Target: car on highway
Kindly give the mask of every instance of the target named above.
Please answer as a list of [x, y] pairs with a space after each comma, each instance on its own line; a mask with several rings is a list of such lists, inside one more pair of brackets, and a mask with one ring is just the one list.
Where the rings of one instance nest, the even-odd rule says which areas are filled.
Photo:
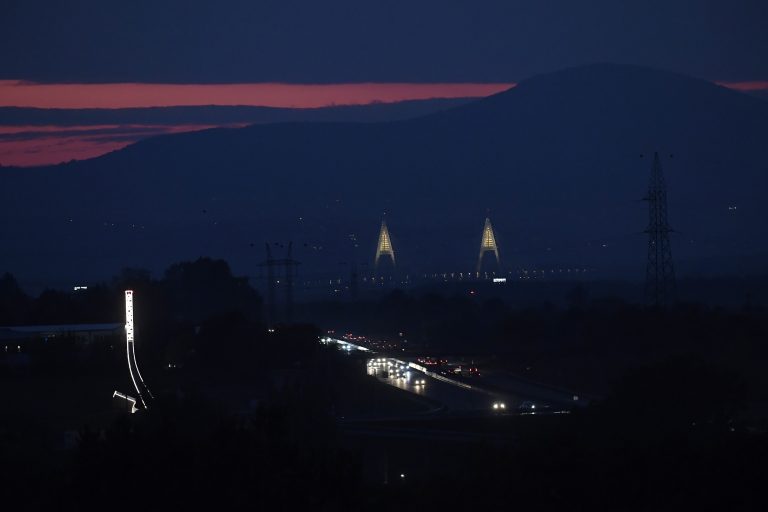
[[522, 413], [534, 413], [548, 410], [551, 407], [547, 404], [526, 400], [521, 403], [518, 407], [518, 410]]

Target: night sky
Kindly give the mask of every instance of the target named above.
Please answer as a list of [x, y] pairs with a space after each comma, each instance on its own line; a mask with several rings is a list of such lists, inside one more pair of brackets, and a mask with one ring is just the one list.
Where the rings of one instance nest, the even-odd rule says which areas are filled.
[[479, 1], [433, 0], [331, 1], [249, 0], [211, 2], [190, 0], [107, 2], [96, 0], [15, 0], [3, 2], [0, 20], [0, 78], [60, 82], [159, 82], [182, 83], [278, 82], [301, 83], [379, 82], [512, 82], [538, 73], [594, 62], [632, 63], [664, 68], [703, 78], [722, 81], [768, 80], [765, 57], [768, 46], [768, 5], [760, 0], [646, 0], [642, 1], [502, 0]]
[[106, 122], [63, 127], [35, 113], [11, 112], [6, 107], [46, 109], [106, 109], [212, 105], [246, 105], [298, 109], [440, 98], [476, 98], [505, 90], [520, 80], [544, 72], [596, 62], [639, 64], [680, 72], [758, 94], [768, 94], [768, 67], [764, 58], [768, 50], [768, 3], [757, 1], [631, 1], [602, 0], [586, 2], [497, 0], [476, 2], [442, 1], [251, 1], [206, 2], [190, 0], [107, 2], [96, 0], [10, 0], [0, 8], [0, 165], [37, 165], [94, 157], [148, 136], [220, 126], [242, 126], [222, 120], [195, 120], [182, 125], [172, 121], [130, 125], [118, 115]]
[[42, 109], [110, 109], [213, 105], [245, 105], [298, 109], [444, 98], [477, 98], [505, 90], [520, 80], [539, 73], [596, 62], [639, 64], [676, 71], [758, 94], [768, 94], [768, 70], [764, 59], [768, 46], [768, 3], [757, 1], [632, 1], [601, 0], [588, 2], [495, 0], [478, 2], [438, 1], [259, 1], [247, 0], [212, 2], [188, 0], [109, 2], [94, 0], [10, 0], [0, 10], [0, 165], [39, 165], [97, 156], [149, 136], [221, 126], [240, 126], [244, 123], [202, 118], [181, 124], [172, 116], [157, 124], [128, 123], [116, 109], [108, 122], [60, 125], [37, 112], [16, 112], [7, 107]]

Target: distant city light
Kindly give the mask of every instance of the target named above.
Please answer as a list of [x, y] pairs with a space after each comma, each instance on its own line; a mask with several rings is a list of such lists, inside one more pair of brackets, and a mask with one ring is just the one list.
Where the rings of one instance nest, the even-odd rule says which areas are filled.
[[506, 283], [507, 279], [505, 278], [493, 278], [492, 281], [494, 283]]
[[74, 286], [73, 289], [73, 291], [87, 290], [89, 288], [86, 286]]

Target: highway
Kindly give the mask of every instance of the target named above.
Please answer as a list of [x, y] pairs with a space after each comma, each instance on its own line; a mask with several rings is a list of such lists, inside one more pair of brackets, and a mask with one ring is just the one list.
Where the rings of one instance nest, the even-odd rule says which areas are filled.
[[368, 374], [375, 377], [381, 382], [413, 393], [441, 404], [440, 413], [471, 412], [481, 412], [486, 413], [492, 410], [493, 403], [511, 401], [512, 397], [494, 394], [443, 377], [414, 367], [407, 362], [398, 359], [388, 358], [373, 358], [368, 361], [366, 366]]
[[439, 405], [431, 409], [427, 414], [445, 416], [459, 416], [558, 413], [566, 412], [575, 405], [572, 395], [568, 392], [517, 379], [508, 375], [496, 375], [487, 381], [483, 376], [469, 379], [457, 379], [431, 371], [426, 367], [414, 362], [375, 353], [371, 349], [347, 340], [325, 337], [320, 342], [335, 344], [349, 353], [362, 353], [367, 357], [366, 372], [384, 384], [393, 386], [426, 398]]

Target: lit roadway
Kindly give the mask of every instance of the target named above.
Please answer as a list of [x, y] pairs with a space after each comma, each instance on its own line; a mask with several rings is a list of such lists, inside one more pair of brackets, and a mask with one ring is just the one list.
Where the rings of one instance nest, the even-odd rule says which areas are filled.
[[456, 416], [557, 413], [566, 411], [580, 404], [570, 392], [532, 382], [507, 374], [495, 374], [488, 378], [459, 380], [430, 371], [427, 367], [414, 363], [374, 353], [366, 347], [335, 338], [325, 337], [321, 342], [337, 344], [340, 348], [349, 352], [362, 352], [369, 357], [366, 365], [368, 374], [377, 378], [382, 382], [426, 398], [436, 405], [425, 415]]
[[513, 397], [486, 391], [470, 385], [429, 371], [421, 366], [395, 359], [387, 358], [374, 358], [367, 363], [367, 370], [368, 374], [376, 377], [382, 382], [416, 394], [438, 403], [443, 406], [433, 412], [450, 413], [479, 413], [486, 414], [492, 410], [493, 403], [504, 404], [504, 409], [496, 409], [500, 413], [505, 412], [513, 401]]

